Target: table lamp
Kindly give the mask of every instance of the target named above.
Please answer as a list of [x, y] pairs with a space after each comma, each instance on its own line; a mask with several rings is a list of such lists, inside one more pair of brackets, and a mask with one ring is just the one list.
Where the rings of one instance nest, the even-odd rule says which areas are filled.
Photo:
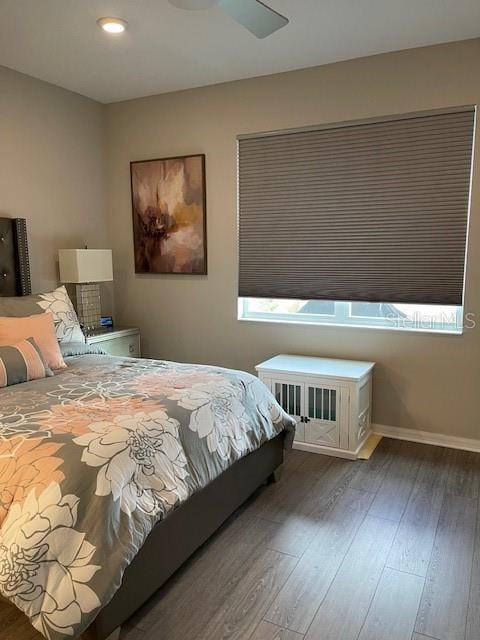
[[113, 281], [112, 251], [108, 249], [60, 249], [59, 258], [60, 282], [74, 284], [73, 302], [76, 308], [80, 324], [87, 333], [101, 328], [100, 282]]

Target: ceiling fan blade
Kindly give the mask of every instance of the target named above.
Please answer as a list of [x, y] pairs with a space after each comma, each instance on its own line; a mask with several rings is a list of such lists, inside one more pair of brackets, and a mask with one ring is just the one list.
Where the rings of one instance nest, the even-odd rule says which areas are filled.
[[289, 21], [288, 19], [258, 0], [219, 0], [219, 6], [223, 9], [235, 20], [251, 32], [258, 38], [265, 38], [279, 29], [287, 25]]

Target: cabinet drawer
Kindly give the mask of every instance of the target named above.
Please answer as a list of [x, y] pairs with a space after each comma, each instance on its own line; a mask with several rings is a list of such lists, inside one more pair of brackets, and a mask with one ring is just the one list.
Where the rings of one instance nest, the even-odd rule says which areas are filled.
[[107, 353], [114, 356], [133, 357], [141, 357], [140, 344], [140, 335], [130, 335], [128, 336], [113, 337], [110, 339], [105, 339], [97, 344]]

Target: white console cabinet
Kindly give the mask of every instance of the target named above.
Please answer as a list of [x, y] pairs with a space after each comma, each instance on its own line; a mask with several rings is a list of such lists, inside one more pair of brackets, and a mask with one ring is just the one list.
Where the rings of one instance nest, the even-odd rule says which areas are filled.
[[355, 459], [364, 442], [370, 433], [371, 423], [372, 370], [376, 363], [290, 355], [278, 355], [260, 364], [256, 368], [260, 379], [267, 385], [285, 411], [295, 419], [297, 424], [294, 448], [342, 457]]

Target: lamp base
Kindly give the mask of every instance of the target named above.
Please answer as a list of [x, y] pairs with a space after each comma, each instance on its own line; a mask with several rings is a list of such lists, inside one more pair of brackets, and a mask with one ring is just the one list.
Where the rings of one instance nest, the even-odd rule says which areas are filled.
[[85, 332], [93, 331], [101, 328], [101, 315], [100, 292], [100, 285], [97, 283], [90, 283], [86, 284], [76, 284], [73, 291], [74, 303], [80, 324]]

